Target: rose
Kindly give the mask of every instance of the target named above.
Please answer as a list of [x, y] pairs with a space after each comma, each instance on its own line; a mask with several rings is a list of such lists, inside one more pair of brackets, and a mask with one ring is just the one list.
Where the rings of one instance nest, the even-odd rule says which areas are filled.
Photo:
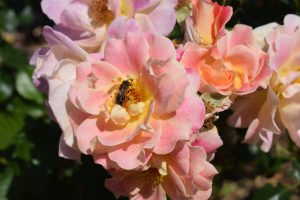
[[114, 39], [109, 40], [105, 49], [103, 60], [95, 60], [89, 59], [76, 65], [76, 80], [71, 81], [71, 87], [61, 87], [49, 95], [50, 105], [58, 122], [62, 124], [71, 124], [70, 133], [74, 135], [79, 150], [83, 153], [93, 155], [96, 162], [105, 165], [116, 164], [123, 169], [132, 169], [144, 164], [148, 159], [152, 151], [157, 154], [167, 154], [174, 150], [177, 141], [184, 140], [188, 141], [191, 134], [202, 126], [205, 115], [203, 102], [197, 95], [197, 88], [199, 84], [199, 77], [192, 70], [186, 71], [183, 65], [176, 61], [176, 52], [171, 41], [164, 37], [149, 35], [128, 34], [124, 40]]
[[217, 3], [210, 0], [192, 0], [192, 16], [186, 19], [186, 24], [185, 28], [186, 36], [189, 41], [203, 45], [213, 45], [219, 38], [225, 34], [225, 24], [228, 22], [232, 15], [232, 7], [228, 6], [221, 6]]
[[88, 1], [84, 0], [65, 0], [61, 1], [53, 0], [43, 0], [41, 4], [44, 13], [56, 23], [55, 28], [74, 40], [81, 46], [91, 52], [98, 50], [108, 37], [113, 37], [120, 38], [124, 37], [127, 32], [150, 32], [163, 35], [168, 35], [172, 30], [175, 24], [175, 8], [177, 1], [175, 0], [144, 0], [140, 1], [132, 0], [92, 0]]
[[[230, 124], [237, 127], [249, 127], [245, 138], [245, 142], [250, 143], [260, 143], [262, 150], [269, 151], [272, 145], [274, 134], [276, 136], [283, 132], [285, 127], [287, 129], [290, 136], [297, 146], [300, 146], [300, 127], [298, 122], [300, 110], [300, 58], [299, 60], [300, 54], [300, 17], [293, 15], [287, 15], [284, 20], [284, 25], [279, 25], [273, 30], [267, 34], [266, 40], [269, 48], [268, 51], [270, 58], [269, 60], [270, 66], [274, 71], [269, 82], [269, 86], [267, 90], [257, 92], [257, 94], [250, 95], [247, 99], [238, 99], [233, 108], [235, 112], [233, 116], [230, 119]], [[244, 112], [249, 107], [253, 110], [257, 110], [257, 112], [250, 112], [251, 114]], [[253, 109], [253, 105], [257, 106], [257, 109]]]
[[117, 198], [120, 196], [127, 196], [131, 199], [153, 199], [162, 200], [166, 199], [166, 193], [172, 200], [186, 200], [191, 199], [200, 200], [205, 200], [210, 197], [212, 190], [212, 179], [217, 173], [216, 169], [208, 162], [206, 160], [206, 154], [204, 149], [200, 147], [193, 147], [183, 142], [179, 142], [176, 146], [175, 150], [171, 153], [166, 155], [153, 155], [147, 166], [142, 171], [126, 171], [124, 170], [112, 172], [113, 177], [105, 181], [105, 186], [113, 192]]
[[252, 28], [245, 25], [236, 25], [231, 32], [228, 33], [217, 41], [215, 45], [210, 48], [206, 48], [192, 43], [187, 43], [185, 46], [185, 50], [182, 56], [181, 61], [186, 67], [195, 69], [198, 71], [201, 78], [200, 92], [216, 92], [224, 95], [235, 94], [242, 95], [254, 92], [259, 86], [265, 87], [270, 75], [270, 70], [267, 65], [267, 54], [255, 45]]

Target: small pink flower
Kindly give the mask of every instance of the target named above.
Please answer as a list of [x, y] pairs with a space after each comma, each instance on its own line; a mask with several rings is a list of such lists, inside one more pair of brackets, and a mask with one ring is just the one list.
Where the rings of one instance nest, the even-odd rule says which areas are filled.
[[[49, 95], [50, 102], [50, 106], [54, 107], [62, 101], [59, 97], [64, 96], [68, 90], [68, 98], [63, 101], [64, 105], [62, 109], [67, 110], [67, 114], [54, 112], [59, 123], [63, 123], [67, 120], [72, 126], [70, 133], [75, 135], [77, 145], [81, 152], [87, 154], [93, 154], [95, 161], [106, 166], [115, 163], [120, 167], [126, 169], [133, 169], [145, 163], [150, 155], [146, 150], [159, 154], [167, 154], [174, 150], [176, 143], [180, 140], [189, 140], [191, 133], [202, 127], [205, 115], [205, 109], [202, 101], [197, 94], [199, 79], [198, 75], [191, 70], [187, 72], [182, 64], [176, 61], [176, 52], [171, 41], [161, 36], [141, 35], [130, 33], [123, 40], [115, 39], [109, 40], [105, 48], [103, 60], [99, 61], [89, 59], [78, 64], [76, 68], [76, 80], [71, 82], [70, 88], [55, 91]], [[110, 163], [104, 163], [108, 159]]]
[[189, 41], [203, 45], [213, 45], [219, 38], [225, 34], [225, 25], [230, 19], [232, 15], [232, 7], [228, 6], [221, 6], [217, 3], [210, 0], [192, 0], [192, 4], [193, 8], [191, 17], [186, 19], [186, 36]]
[[231, 32], [220, 38], [212, 48], [207, 48], [191, 43], [187, 43], [185, 46], [185, 50], [181, 60], [185, 67], [197, 70], [201, 78], [200, 92], [216, 92], [225, 95], [233, 94], [244, 95], [253, 92], [260, 86], [265, 87], [270, 75], [270, 70], [267, 65], [267, 54], [264, 52], [254, 44], [253, 32], [251, 27], [243, 25], [236, 25]]
[[119, 196], [127, 196], [131, 199], [142, 200], [150, 199], [161, 200], [166, 200], [166, 194], [173, 200], [188, 200], [192, 199], [199, 200], [205, 200], [210, 197], [212, 190], [212, 179], [217, 173], [216, 169], [208, 162], [206, 160], [206, 154], [204, 149], [200, 147], [193, 147], [183, 142], [179, 142], [173, 152], [169, 154], [161, 156], [162, 155], [153, 155], [148, 166], [141, 171], [126, 171], [124, 170], [112, 172], [113, 177], [105, 181], [106, 187], [112, 191], [118, 199]]
[[284, 20], [284, 25], [279, 25], [273, 30], [267, 34], [266, 40], [269, 47], [268, 52], [270, 57], [269, 62], [270, 66], [274, 71], [269, 82], [269, 86], [267, 90], [259, 91], [244, 98], [238, 99], [233, 108], [234, 114], [230, 119], [229, 123], [236, 127], [249, 127], [245, 138], [245, 142], [250, 143], [257, 143], [261, 145], [262, 150], [269, 151], [272, 145], [274, 136], [277, 136], [283, 132], [285, 127], [288, 131], [289, 135], [296, 145], [300, 147], [300, 126], [298, 121], [300, 116], [300, 59], [300, 17], [295, 15], [287, 15]]

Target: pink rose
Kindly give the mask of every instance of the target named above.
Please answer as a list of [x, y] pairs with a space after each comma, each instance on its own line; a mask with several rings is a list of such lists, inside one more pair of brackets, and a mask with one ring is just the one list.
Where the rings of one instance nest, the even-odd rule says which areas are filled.
[[56, 0], [43, 0], [41, 4], [44, 13], [56, 23], [55, 29], [63, 32], [71, 38], [87, 49], [98, 49], [107, 39], [108, 35], [111, 37], [120, 38], [124, 37], [127, 32], [150, 32], [162, 35], [168, 35], [172, 30], [175, 24], [175, 7], [178, 1], [174, 0], [144, 0], [140, 1], [134, 0], [92, 0], [88, 1], [84, 0], [64, 0], [60, 1]]
[[229, 117], [228, 122], [230, 125], [239, 128], [248, 128], [246, 135], [243, 142], [251, 144], [258, 144], [264, 152], [268, 152], [272, 145], [274, 134], [277, 135], [281, 133], [282, 129], [278, 120], [278, 115], [277, 111], [278, 99], [271, 89], [265, 89], [263, 90], [254, 92], [254, 93], [239, 97], [236, 100], [231, 108], [235, 113]]
[[76, 70], [78, 63], [82, 62], [85, 60], [91, 59], [91, 55], [90, 55], [69, 38], [63, 34], [54, 30], [49, 27], [44, 27], [43, 34], [50, 47], [37, 50], [31, 59], [31, 64], [36, 66], [32, 77], [33, 81], [37, 88], [48, 95], [48, 100], [46, 103], [50, 115], [58, 122], [63, 133], [60, 142], [60, 149], [59, 153], [61, 157], [66, 157], [78, 160], [80, 159], [80, 153], [76, 151], [77, 147], [71, 125], [67, 117], [68, 108], [65, 107], [68, 97], [68, 92], [71, 85], [74, 81], [76, 77]]
[[242, 95], [254, 92], [259, 86], [266, 87], [266, 83], [268, 80], [270, 74], [270, 70], [267, 65], [267, 54], [255, 45], [252, 28], [245, 25], [236, 25], [231, 32], [220, 38], [212, 48], [205, 48], [193, 43], [187, 43], [181, 61], [187, 68], [192, 68], [198, 71], [201, 78], [200, 92], [216, 92], [224, 95], [235, 94]]
[[[150, 150], [157, 154], [167, 154], [174, 150], [177, 141], [182, 140], [188, 141], [191, 134], [202, 126], [205, 115], [205, 109], [202, 101], [197, 94], [199, 79], [198, 75], [191, 70], [187, 72], [181, 63], [176, 60], [176, 52], [171, 41], [161, 36], [132, 34], [127, 35], [124, 40], [114, 39], [109, 40], [104, 51], [104, 57], [102, 61], [97, 61], [89, 59], [76, 65], [76, 80], [71, 82], [66, 88], [57, 89], [49, 95], [50, 106], [67, 112], [53, 112], [56, 118], [60, 124], [71, 124], [72, 128], [70, 132], [75, 136], [78, 147], [81, 152], [87, 154], [93, 154], [96, 162], [105, 165], [106, 160], [116, 163], [120, 167], [126, 169], [133, 169], [145, 163], [150, 155], [145, 150]], [[67, 99], [66, 92], [69, 94]]]
[[210, 197], [212, 190], [212, 179], [217, 173], [216, 169], [208, 162], [206, 160], [206, 154], [204, 149], [200, 147], [193, 147], [183, 142], [179, 142], [172, 153], [165, 155], [153, 155], [148, 166], [141, 171], [124, 171], [126, 170], [112, 172], [112, 178], [106, 180], [105, 185], [109, 189], [115, 194], [116, 198], [120, 196], [127, 196], [131, 199], [142, 200], [150, 199], [161, 200], [166, 200], [166, 194], [173, 200], [205, 200]]
[[203, 45], [213, 45], [219, 38], [225, 34], [225, 25], [230, 19], [232, 15], [232, 7], [228, 6], [221, 6], [217, 3], [210, 0], [192, 0], [192, 4], [193, 8], [191, 17], [186, 19], [186, 25], [185, 29], [186, 33], [186, 36], [189, 41]]
[[[300, 17], [293, 15], [287, 15], [284, 20], [284, 25], [279, 25], [267, 35], [267, 43], [269, 47], [269, 52], [270, 58], [269, 60], [270, 66], [274, 71], [270, 80], [268, 90], [260, 91], [250, 96], [246, 99], [242, 98], [238, 100], [233, 108], [234, 114], [230, 119], [230, 124], [231, 124], [237, 127], [249, 127], [245, 138], [245, 142], [250, 143], [260, 143], [263, 151], [269, 151], [272, 145], [274, 136], [281, 134], [284, 130], [286, 128], [292, 140], [300, 147], [300, 126], [298, 121], [300, 116], [300, 58]], [[246, 112], [242, 109], [247, 109], [247, 107], [251, 107], [250, 112]], [[252, 106], [258, 107], [256, 109]], [[254, 110], [258, 112], [252, 112]]]

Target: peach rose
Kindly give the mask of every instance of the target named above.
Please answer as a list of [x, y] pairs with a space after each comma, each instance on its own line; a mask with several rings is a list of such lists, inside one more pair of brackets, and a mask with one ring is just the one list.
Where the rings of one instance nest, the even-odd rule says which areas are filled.
[[[242, 98], [238, 100], [233, 108], [234, 114], [230, 119], [230, 124], [231, 124], [237, 127], [249, 127], [245, 138], [245, 142], [250, 143], [256, 143], [261, 144], [262, 150], [269, 151], [272, 145], [274, 136], [277, 136], [283, 132], [286, 127], [290, 136], [296, 145], [300, 147], [300, 126], [298, 121], [300, 117], [300, 47], [300, 17], [295, 15], [287, 15], [284, 20], [284, 25], [279, 25], [267, 35], [267, 43], [269, 47], [269, 52], [270, 58], [269, 60], [270, 66], [274, 71], [269, 82], [269, 86], [267, 90], [257, 92], [253, 94], [245, 99]], [[252, 108], [250, 113], [247, 108]], [[248, 110], [246, 113], [244, 109]], [[258, 112], [251, 112], [255, 110]], [[253, 108], [254, 105], [256, 109]]]
[[192, 0], [192, 16], [186, 19], [186, 25], [185, 29], [186, 35], [187, 40], [196, 43], [203, 45], [213, 45], [219, 38], [225, 34], [225, 25], [230, 19], [232, 15], [232, 7], [228, 6], [221, 6], [217, 3], [210, 0]]
[[267, 54], [255, 45], [254, 41], [252, 28], [245, 25], [236, 25], [231, 32], [229, 32], [218, 40], [215, 45], [210, 48], [202, 47], [196, 44], [190, 43], [186, 43], [184, 52], [180, 61], [188, 68], [192, 68], [197, 70], [201, 78], [200, 92], [209, 92], [211, 93], [216, 92], [224, 95], [235, 94], [242, 95], [254, 92], [259, 86], [265, 87], [270, 75], [270, 70], [267, 65]]
[[159, 200], [166, 200], [166, 194], [173, 200], [205, 200], [210, 197], [212, 190], [212, 179], [217, 173], [216, 169], [208, 162], [206, 160], [206, 154], [204, 149], [200, 147], [193, 147], [183, 142], [179, 142], [173, 152], [169, 154], [161, 156], [162, 155], [153, 155], [147, 167], [146, 167], [141, 171], [124, 171], [126, 170], [112, 172], [113, 177], [105, 181], [105, 186], [115, 194], [116, 198], [120, 196], [127, 196], [131, 199], [140, 200], [152, 199]]
[[[176, 52], [171, 41], [162, 36], [142, 35], [129, 33], [124, 40], [114, 39], [109, 40], [105, 48], [103, 60], [96, 61], [89, 59], [76, 65], [76, 80], [71, 82], [71, 87], [58, 89], [49, 95], [51, 107], [67, 110], [67, 114], [56, 112], [56, 117], [61, 124], [70, 123], [72, 127], [71, 133], [75, 136], [79, 150], [83, 153], [93, 155], [96, 162], [105, 165], [115, 164], [124, 169], [132, 169], [144, 164], [148, 159], [152, 151], [157, 154], [167, 154], [174, 150], [176, 143], [181, 140], [189, 140], [191, 134], [202, 126], [205, 116], [205, 109], [202, 101], [197, 94], [197, 87], [200, 83], [198, 75], [191, 70], [186, 71], [183, 65], [176, 60]], [[62, 103], [61, 96], [65, 97], [67, 89], [69, 96]]]

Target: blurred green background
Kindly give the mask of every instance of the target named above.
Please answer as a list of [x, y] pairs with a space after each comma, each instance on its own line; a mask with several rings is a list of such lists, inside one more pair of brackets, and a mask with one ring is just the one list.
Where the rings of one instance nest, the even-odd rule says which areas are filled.
[[[41, 34], [43, 25], [53, 25], [41, 11], [39, 0], [0, 0], [0, 199], [25, 200], [46, 200], [59, 199], [70, 200], [114, 199], [113, 195], [104, 188], [103, 184], [108, 175], [101, 166], [94, 164], [91, 158], [87, 156], [82, 157], [82, 164], [67, 160], [58, 157], [58, 143], [61, 132], [58, 126], [49, 119], [44, 104], [45, 97], [38, 92], [31, 83], [31, 74], [34, 68], [28, 64], [32, 52], [39, 47], [45, 45]], [[241, 144], [241, 142], [246, 130], [233, 130], [225, 124], [225, 118], [231, 113], [227, 112], [222, 114], [217, 122], [224, 144], [217, 153], [213, 163], [219, 169], [219, 174], [214, 180], [212, 199], [239, 200], [237, 199], [263, 200], [267, 199], [276, 200], [300, 199], [300, 150], [293, 145], [290, 141], [284, 138], [274, 146], [270, 154], [263, 153], [257, 147]], [[282, 22], [284, 16], [289, 13], [300, 13], [300, 0], [229, 0], [220, 2], [234, 7], [234, 15], [228, 26], [238, 23], [244, 23], [255, 27], [273, 21]]]

